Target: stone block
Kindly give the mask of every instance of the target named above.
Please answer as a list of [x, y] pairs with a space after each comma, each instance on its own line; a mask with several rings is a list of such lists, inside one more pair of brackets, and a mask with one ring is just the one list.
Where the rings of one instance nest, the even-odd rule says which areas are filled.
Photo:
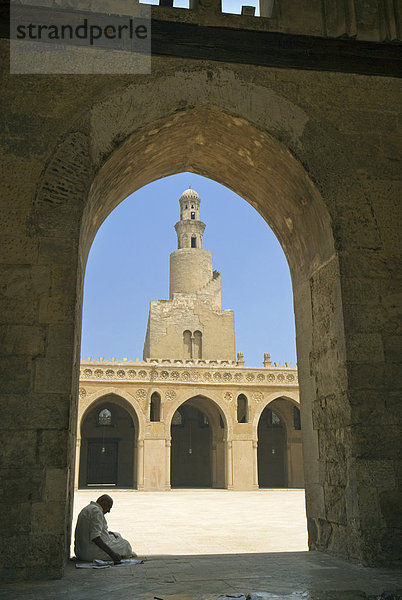
[[351, 412], [351, 425], [361, 425], [366, 426], [371, 423], [380, 424], [385, 427], [394, 424], [398, 422], [394, 411], [386, 409], [386, 400], [389, 394], [381, 391], [371, 390], [352, 390], [349, 394], [349, 398], [352, 409]]
[[68, 296], [72, 295], [75, 296], [77, 273], [75, 268], [75, 260], [72, 264], [64, 265], [53, 265], [51, 269], [51, 287], [52, 295], [60, 295], [60, 294]]
[[72, 381], [72, 374], [68, 368], [63, 358], [39, 358], [35, 360], [35, 373], [34, 386], [35, 392], [44, 393], [42, 392], [55, 393], [71, 393]]
[[36, 321], [36, 317], [38, 309], [37, 306], [37, 302], [33, 301], [29, 298], [22, 298], [18, 299], [7, 297], [0, 297], [0, 324], [34, 324]]
[[402, 523], [402, 492], [396, 489], [394, 490], [390, 490], [382, 491], [379, 496], [379, 502], [382, 514], [384, 519], [387, 526], [394, 526], [400, 528]]
[[357, 488], [357, 500], [359, 509], [358, 520], [361, 527], [365, 529], [369, 528], [371, 529], [385, 525], [381, 518], [378, 492], [376, 488], [366, 487], [360, 487]]
[[318, 484], [310, 484], [306, 489], [306, 501], [307, 513], [311, 518], [318, 519], [318, 518], [325, 519], [325, 507], [324, 490], [322, 485]]
[[32, 361], [27, 357], [0, 357], [0, 377], [2, 393], [9, 393], [14, 394], [25, 393], [30, 390], [32, 374]]
[[36, 431], [33, 430], [19, 431], [17, 436], [14, 431], [8, 431], [2, 430], [2, 450], [0, 458], [0, 468], [8, 468], [19, 467], [22, 465], [31, 466], [36, 464], [37, 438]]
[[37, 261], [38, 251], [38, 243], [36, 239], [29, 237], [18, 237], [17, 235], [3, 234], [2, 239], [2, 251], [0, 257], [0, 264], [21, 264], [23, 265], [35, 263]]
[[380, 303], [380, 295], [379, 291], [380, 285], [378, 281], [370, 278], [363, 278], [355, 276], [357, 277], [344, 277], [342, 280], [342, 294], [344, 305], [352, 305], [357, 304], [361, 310], [365, 310], [365, 306], [378, 306]]
[[40, 300], [39, 309], [39, 322], [42, 323], [56, 324], [61, 323], [73, 323], [75, 318], [75, 291], [74, 288], [68, 296], [61, 293], [50, 296], [42, 296]]
[[27, 429], [68, 428], [69, 420], [69, 415], [70, 399], [69, 395], [27, 393], [29, 394], [0, 394], [0, 403], [4, 408], [4, 416], [0, 422], [0, 429], [18, 430]]
[[387, 315], [383, 308], [379, 306], [371, 306], [363, 305], [363, 307], [356, 304], [348, 304], [345, 298], [344, 307], [344, 320], [345, 328], [350, 334], [354, 333], [367, 334], [369, 331], [372, 335], [376, 332], [383, 332], [387, 324]]
[[341, 249], [378, 250], [382, 249], [382, 241], [379, 229], [371, 207], [366, 200], [359, 202], [358, 206], [349, 203], [343, 206], [338, 208], [339, 237], [341, 241]]
[[382, 363], [375, 364], [353, 363], [349, 363], [348, 366], [350, 389], [355, 390], [363, 389], [384, 390], [389, 387], [389, 381], [386, 377], [386, 366]]
[[43, 354], [45, 346], [45, 331], [44, 327], [21, 325], [0, 326], [0, 354], [21, 355], [27, 355], [34, 356]]
[[[340, 269], [342, 277], [357, 279], [363, 278], [364, 280], [371, 279], [378, 282], [378, 279], [386, 281], [389, 275], [389, 271], [392, 261], [391, 257], [382, 252], [350, 250], [339, 252], [340, 262]], [[395, 257], [395, 263], [399, 262], [399, 258]]]
[[77, 239], [79, 232], [80, 220], [80, 211], [72, 207], [66, 207], [58, 206], [56, 207], [52, 207], [47, 210], [42, 210], [40, 220], [38, 221], [37, 228], [40, 237], [53, 238], [62, 238], [64, 239], [71, 236], [71, 239]]
[[0, 469], [0, 474], [2, 483], [2, 487], [0, 491], [0, 496], [2, 504], [7, 504], [16, 503], [16, 498], [22, 505], [28, 502], [39, 501], [42, 499], [42, 495], [44, 484], [44, 473], [43, 469], [39, 468], [35, 465], [30, 466], [28, 470], [21, 468], [21, 463], [18, 467], [6, 468]]
[[47, 501], [61, 502], [66, 501], [69, 481], [69, 473], [68, 469], [49, 467], [46, 468], [45, 485], [45, 490], [44, 499]]
[[378, 488], [393, 489], [395, 485], [395, 475], [393, 461], [389, 460], [361, 459], [356, 461], [355, 465], [356, 483], [359, 488], [365, 487], [374, 488]]
[[339, 525], [346, 525], [346, 511], [345, 488], [341, 486], [330, 485], [326, 484], [324, 487], [324, 494], [326, 510], [326, 518], [333, 524], [335, 523]]
[[32, 507], [31, 503], [20, 503], [16, 501], [8, 504], [3, 504], [0, 514], [0, 529], [4, 536], [4, 532], [12, 530], [14, 534], [29, 534], [31, 527], [31, 517]]
[[34, 535], [41, 534], [63, 534], [65, 530], [65, 503], [61, 502], [46, 502], [34, 503], [32, 506], [32, 532]]
[[342, 463], [327, 461], [320, 461], [320, 482], [322, 485], [327, 484], [330, 486], [338, 486], [345, 487], [347, 482], [347, 471]]
[[346, 341], [347, 347], [348, 361], [361, 363], [382, 362], [384, 361], [384, 353], [382, 337], [380, 333], [357, 333], [355, 334], [349, 334]]
[[19, 565], [22, 567], [39, 567], [44, 566], [55, 567], [59, 564], [60, 566], [64, 561], [64, 535], [56, 534], [38, 534], [29, 536], [22, 534], [13, 536], [9, 539], [8, 552], [6, 546], [1, 557], [0, 562], [8, 562], [10, 556], [19, 556]]
[[75, 327], [73, 323], [69, 324], [52, 324], [48, 326], [47, 335], [47, 353], [49, 357], [56, 358], [62, 358], [65, 360], [71, 360], [75, 349], [74, 345], [75, 337]]
[[400, 430], [398, 425], [388, 425], [385, 427], [381, 424], [368, 424], [364, 425], [356, 425], [352, 427], [353, 453], [357, 458], [378, 459], [392, 459], [397, 458], [400, 451]]
[[384, 351], [386, 362], [397, 362], [402, 363], [402, 335], [393, 335], [387, 336], [384, 340]]
[[67, 238], [41, 238], [39, 242], [39, 264], [74, 264], [76, 260], [77, 247], [75, 242], [71, 239]]
[[68, 430], [62, 430], [56, 429], [54, 430], [48, 429], [37, 431], [37, 455], [38, 463], [43, 466], [61, 468], [67, 467], [68, 461]]

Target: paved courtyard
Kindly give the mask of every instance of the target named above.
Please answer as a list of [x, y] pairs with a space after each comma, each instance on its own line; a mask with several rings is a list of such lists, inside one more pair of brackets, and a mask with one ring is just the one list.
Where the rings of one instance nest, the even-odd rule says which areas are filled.
[[[307, 551], [307, 538], [304, 490], [263, 490], [256, 492], [234, 492], [226, 490], [199, 489], [175, 489], [169, 492], [142, 492], [108, 491], [114, 499], [114, 505], [107, 517], [109, 528], [113, 531], [119, 531], [130, 541], [135, 552], [142, 556], [165, 555], [200, 555], [262, 552]], [[86, 490], [75, 493], [74, 522], [80, 509], [100, 495], [99, 491]]]
[[[142, 492], [117, 490], [112, 492], [115, 504], [107, 518], [110, 529], [122, 532], [132, 543], [134, 550], [146, 560], [141, 565], [94, 570], [76, 569], [73, 561], [69, 561], [63, 580], [0, 585], [0, 600], [138, 600], [221, 600], [230, 598], [276, 600], [373, 600], [386, 591], [402, 593], [402, 572], [388, 569], [367, 569], [317, 552], [307, 552], [307, 539], [304, 506], [304, 492], [300, 490], [262, 490], [254, 492], [235, 492], [223, 490], [174, 490], [170, 492]], [[78, 491], [75, 497], [74, 519], [82, 507], [103, 492], [98, 490]]]

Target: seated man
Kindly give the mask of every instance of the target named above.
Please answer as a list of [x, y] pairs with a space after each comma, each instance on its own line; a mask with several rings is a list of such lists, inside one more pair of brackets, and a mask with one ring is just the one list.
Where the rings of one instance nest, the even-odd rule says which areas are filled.
[[107, 523], [104, 514], [109, 513], [113, 505], [113, 500], [109, 495], [105, 494], [98, 498], [96, 502], [91, 501], [90, 504], [83, 508], [78, 517], [75, 532], [75, 554], [78, 559], [86, 561], [92, 561], [96, 559], [108, 560], [112, 559], [115, 564], [119, 564], [122, 558], [126, 558], [134, 556], [130, 543], [121, 537], [119, 533], [108, 531]]

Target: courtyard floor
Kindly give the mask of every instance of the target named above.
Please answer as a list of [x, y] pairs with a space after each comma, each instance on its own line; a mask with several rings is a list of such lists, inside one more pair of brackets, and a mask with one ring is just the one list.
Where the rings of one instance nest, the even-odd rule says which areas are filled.
[[[144, 561], [141, 565], [93, 570], [76, 569], [73, 561], [68, 562], [63, 580], [0, 585], [0, 599], [27, 600], [167, 600], [220, 600], [250, 595], [251, 600], [350, 600], [375, 599], [384, 592], [396, 592], [402, 596], [402, 572], [393, 570], [363, 568], [318, 552], [308, 552], [303, 490], [261, 490], [253, 492], [236, 492], [224, 490], [184, 489], [165, 492], [108, 491], [114, 499], [114, 505], [107, 517], [109, 528], [122, 533], [132, 544], [133, 548]], [[75, 493], [74, 522], [80, 509], [104, 491], [86, 490]]]

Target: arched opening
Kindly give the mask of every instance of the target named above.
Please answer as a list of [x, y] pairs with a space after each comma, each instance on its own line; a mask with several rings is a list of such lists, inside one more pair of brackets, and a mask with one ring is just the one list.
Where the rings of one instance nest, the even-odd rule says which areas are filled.
[[260, 488], [288, 487], [299, 488], [304, 487], [304, 476], [303, 469], [300, 412], [299, 408], [286, 398], [277, 398], [268, 404], [262, 412], [259, 419], [257, 431], [258, 441], [257, 453], [258, 469], [258, 483]]
[[161, 419], [161, 398], [159, 393], [158, 392], [154, 392], [151, 396], [150, 403], [150, 421], [153, 422], [159, 422]]
[[202, 357], [202, 335], [201, 331], [195, 331], [194, 334], [194, 341], [193, 358], [197, 359], [201, 359]]
[[[188, 170], [210, 177], [234, 190], [250, 202], [270, 225], [280, 241], [289, 262], [293, 285], [298, 346], [298, 361], [303, 419], [303, 435], [306, 448], [307, 502], [311, 548], [325, 549], [328, 545], [324, 532], [328, 522], [321, 517], [326, 511], [323, 483], [319, 476], [319, 459], [325, 461], [325, 452], [320, 453], [332, 434], [327, 432], [319, 437], [317, 428], [313, 428], [312, 407], [319, 397], [327, 397], [330, 393], [346, 398], [345, 346], [343, 333], [342, 294], [339, 277], [338, 255], [335, 251], [329, 212], [306, 169], [295, 157], [304, 143], [301, 132], [295, 132], [292, 123], [298, 122], [289, 106], [288, 122], [280, 129], [293, 131], [297, 139], [294, 146], [285, 138], [288, 148], [274, 138], [278, 130], [263, 119], [271, 112], [267, 110], [254, 118], [245, 109], [239, 117], [215, 106], [197, 106], [193, 109], [168, 112], [163, 103], [163, 114], [154, 115], [152, 122], [135, 121], [135, 111], [131, 127], [126, 113], [121, 123], [116, 98], [104, 101], [102, 109], [92, 114], [93, 128], [109, 106], [116, 116], [113, 127], [97, 140], [92, 155], [96, 163], [96, 176], [92, 178], [93, 168], [81, 171], [79, 183], [82, 187], [79, 198], [86, 198], [86, 189], [91, 190], [80, 227], [73, 228], [80, 231], [80, 252], [75, 265], [79, 264], [78, 287], [79, 294], [88, 249], [99, 225], [111, 210], [128, 194], [155, 179], [177, 172]], [[45, 172], [38, 190], [33, 223], [46, 222], [48, 205], [46, 201], [47, 177]], [[339, 404], [331, 423], [332, 428], [343, 428], [349, 407]], [[54, 160], [61, 161], [72, 145], [68, 137], [61, 145], [49, 165], [48, 173], [54, 173]], [[341, 528], [334, 527], [331, 545], [343, 541]], [[347, 470], [353, 462], [347, 460], [349, 447], [341, 465]], [[75, 293], [71, 290], [68, 301], [75, 307]], [[339, 487], [342, 498], [346, 497], [345, 485], [340, 482]], [[78, 303], [76, 330], [80, 328], [80, 307]], [[324, 372], [336, 374], [331, 380], [323, 379]], [[128, 106], [130, 101], [123, 93], [121, 102]], [[83, 151], [87, 152], [87, 139], [82, 144]], [[313, 176], [319, 181], [319, 166]], [[243, 176], [247, 164], [250, 176]], [[73, 393], [77, 382], [72, 375]], [[116, 139], [124, 141], [116, 149]], [[201, 132], [194, 142], [194, 131]], [[272, 106], [272, 99], [266, 98], [267, 104]], [[255, 105], [262, 106], [257, 96]], [[352, 529], [357, 520], [351, 519]]]
[[183, 354], [184, 358], [192, 358], [192, 336], [191, 331], [187, 330], [183, 332]]
[[90, 487], [131, 488], [136, 486], [134, 471], [135, 467], [135, 442], [137, 434], [133, 419], [129, 413], [115, 395], [111, 394], [98, 399], [87, 411], [83, 418], [81, 426], [81, 443], [79, 465], [79, 488], [85, 488]]
[[246, 395], [242, 393], [238, 395], [237, 400], [237, 409], [236, 413], [237, 417], [237, 422], [240, 423], [247, 423], [248, 421], [248, 400]]
[[197, 396], [181, 404], [173, 414], [171, 422], [171, 487], [208, 487], [221, 488], [225, 487], [225, 461], [224, 434], [225, 430], [222, 417], [217, 405], [207, 398], [201, 396]]

